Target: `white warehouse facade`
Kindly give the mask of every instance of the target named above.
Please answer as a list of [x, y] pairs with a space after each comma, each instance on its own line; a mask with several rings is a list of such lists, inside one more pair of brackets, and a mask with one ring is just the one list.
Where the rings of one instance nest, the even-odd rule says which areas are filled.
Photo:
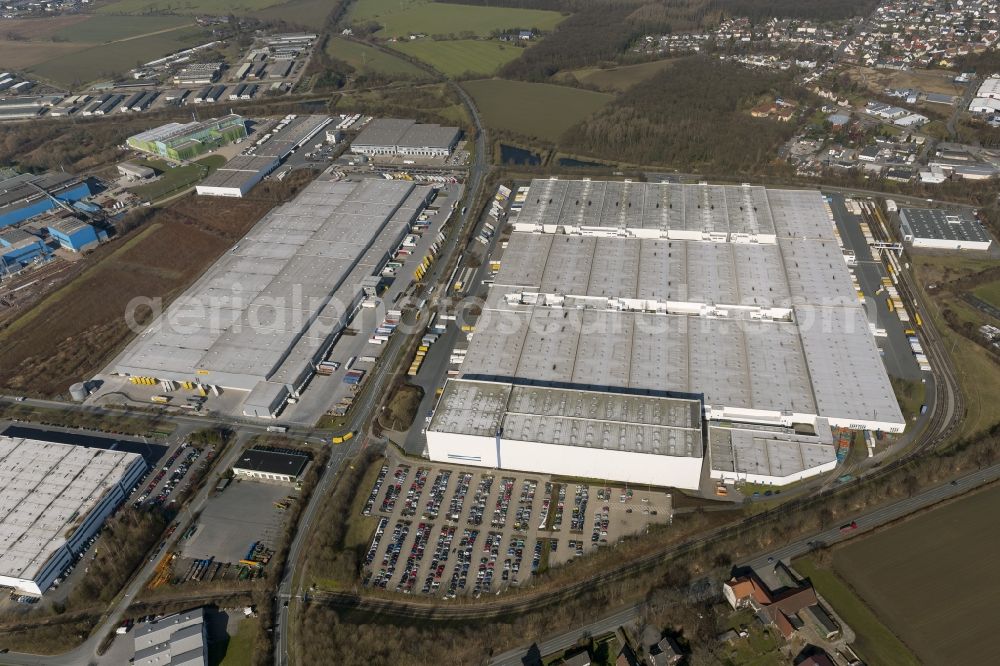
[[430, 459], [442, 462], [584, 477], [617, 479], [624, 473], [630, 481], [690, 489], [697, 488], [702, 466], [701, 404], [696, 400], [663, 398], [606, 392], [589, 392], [533, 386], [517, 386], [504, 383], [451, 380], [447, 384], [427, 437]]

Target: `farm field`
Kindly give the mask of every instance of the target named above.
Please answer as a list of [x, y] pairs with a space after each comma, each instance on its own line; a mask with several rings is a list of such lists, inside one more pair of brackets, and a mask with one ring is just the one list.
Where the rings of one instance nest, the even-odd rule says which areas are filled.
[[953, 74], [944, 70], [923, 70], [917, 69], [905, 71], [899, 70], [879, 70], [863, 67], [857, 67], [847, 71], [850, 78], [873, 90], [880, 92], [887, 88], [894, 88], [905, 89], [912, 88], [925, 92], [955, 95], [961, 95], [963, 87], [952, 83]]
[[120, 0], [100, 7], [97, 11], [104, 14], [143, 14], [158, 11], [169, 11], [186, 14], [230, 14], [245, 15], [269, 7], [282, 4], [281, 0]]
[[282, 4], [278, 4], [250, 12], [252, 16], [267, 20], [280, 20], [297, 25], [312, 31], [318, 31], [325, 22], [335, 4], [329, 0], [293, 0]]
[[495, 40], [456, 40], [446, 41], [442, 40], [420, 39], [422, 40], [396, 42], [392, 47], [412, 57], [419, 59], [445, 74], [454, 77], [469, 73], [475, 75], [491, 76], [503, 65], [517, 58], [523, 53], [524, 49]]
[[429, 0], [358, 0], [348, 14], [348, 19], [353, 22], [376, 21], [384, 27], [376, 34], [383, 37], [398, 37], [418, 33], [433, 35], [444, 35], [471, 32], [478, 36], [487, 36], [495, 29], [516, 28], [536, 28], [542, 30], [551, 30], [565, 18], [558, 12], [538, 10], [436, 3]]
[[992, 647], [996, 597], [1000, 592], [1000, 581], [995, 574], [994, 554], [1000, 547], [1000, 533], [988, 527], [995, 522], [1000, 502], [1000, 487], [995, 486], [933, 510], [874, 535], [860, 539], [834, 551], [834, 569], [865, 601], [885, 624], [908, 645], [922, 663], [974, 663]]
[[581, 83], [594, 86], [600, 89], [613, 92], [626, 90], [650, 77], [676, 65], [679, 59], [668, 59], [604, 69], [598, 68], [586, 68], [572, 71], [568, 73]]
[[346, 62], [362, 73], [375, 73], [390, 76], [398, 76], [420, 78], [425, 78], [425, 72], [418, 67], [400, 58], [394, 57], [371, 46], [337, 37], [332, 37], [328, 42], [326, 50], [330, 56]]
[[497, 79], [486, 79], [466, 82], [462, 84], [474, 98], [488, 126], [556, 142], [567, 129], [600, 109], [612, 100], [613, 96], [609, 94], [549, 84], [520, 82]]
[[60, 85], [69, 87], [88, 82], [117, 73], [122, 73], [135, 65], [193, 45], [203, 38], [204, 32], [198, 28], [179, 27], [169, 31], [139, 39], [130, 39], [102, 44], [68, 52], [29, 66], [25, 69], [32, 74]]
[[163, 15], [164, 16], [91, 16], [80, 22], [60, 29], [53, 34], [54, 39], [80, 43], [97, 44], [136, 37], [174, 29], [184, 26], [194, 25], [193, 19], [188, 17]]
[[[145, 35], [150, 35], [142, 40], [144, 44], [155, 36], [178, 37], [185, 26], [194, 25], [190, 17], [170, 16], [115, 16], [101, 17], [80, 15], [5, 21], [3, 33], [0, 37], [0, 60], [6, 69], [26, 69], [113, 41], [133, 39]], [[149, 44], [154, 48], [158, 45], [153, 41]]]

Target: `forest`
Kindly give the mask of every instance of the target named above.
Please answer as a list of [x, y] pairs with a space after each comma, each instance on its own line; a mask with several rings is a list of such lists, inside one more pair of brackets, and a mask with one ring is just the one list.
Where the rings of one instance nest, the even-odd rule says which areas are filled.
[[745, 111], [763, 96], [781, 96], [791, 100], [803, 94], [787, 75], [748, 70], [739, 66], [695, 56], [680, 66], [669, 69], [632, 88], [598, 113], [567, 131], [560, 142], [560, 147], [571, 152], [631, 163], [675, 166], [711, 173], [750, 173], [758, 171], [772, 159], [778, 146], [794, 134], [794, 124], [753, 118]]

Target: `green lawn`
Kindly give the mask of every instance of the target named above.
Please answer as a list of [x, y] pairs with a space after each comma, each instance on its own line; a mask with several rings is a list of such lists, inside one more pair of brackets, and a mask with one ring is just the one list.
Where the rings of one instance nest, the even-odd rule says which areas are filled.
[[830, 569], [818, 567], [811, 557], [805, 557], [794, 561], [793, 565], [796, 571], [810, 580], [818, 592], [856, 633], [856, 640], [853, 645], [867, 663], [883, 666], [919, 666], [919, 663], [909, 650], [879, 619], [857, 595]]
[[475, 100], [484, 119], [489, 126], [555, 142], [570, 127], [588, 117], [606, 105], [614, 97], [609, 94], [562, 86], [495, 79], [486, 79], [466, 82], [462, 84]]
[[349, 20], [354, 22], [375, 21], [383, 26], [378, 35], [386, 37], [398, 37], [418, 33], [433, 35], [444, 35], [471, 32], [478, 36], [486, 36], [496, 29], [519, 28], [536, 28], [540, 30], [551, 30], [565, 18], [558, 12], [538, 10], [436, 3], [429, 0], [357, 0], [348, 14]]
[[158, 16], [95, 16], [79, 23], [62, 29], [53, 34], [54, 39], [72, 42], [93, 43], [97, 44], [115, 40], [120, 40], [165, 30], [173, 29], [193, 24], [192, 17], [160, 15]]
[[209, 645], [209, 666], [246, 666], [251, 663], [254, 642], [258, 628], [258, 620], [253, 618], [246, 618], [239, 623], [237, 633], [229, 638], [228, 643], [218, 642]]
[[523, 53], [524, 49], [495, 40], [432, 40], [427, 38], [413, 41], [401, 41], [393, 44], [393, 48], [397, 49], [432, 66], [446, 75], [455, 77], [467, 74], [488, 76], [494, 74], [501, 66], [517, 58]]
[[394, 57], [371, 46], [337, 37], [333, 37], [328, 42], [326, 50], [330, 56], [346, 62], [362, 73], [375, 73], [384, 75], [419, 78], [426, 78], [426, 74], [420, 68], [401, 58]]
[[225, 158], [218, 155], [213, 155], [201, 159], [194, 163], [171, 168], [162, 160], [152, 159], [137, 160], [138, 164], [148, 166], [162, 172], [162, 176], [154, 182], [129, 188], [136, 195], [151, 202], [155, 202], [160, 199], [175, 193], [200, 181], [212, 171], [226, 162]]
[[63, 86], [72, 87], [99, 79], [122, 74], [137, 65], [190, 46], [195, 42], [205, 39], [205, 32], [199, 28], [180, 27], [164, 33], [131, 40], [104, 44], [61, 55], [28, 68], [28, 72]]
[[120, 0], [100, 7], [97, 12], [107, 14], [142, 14], [168, 11], [181, 14], [230, 14], [245, 15], [261, 9], [277, 5], [283, 4], [282, 0]]
[[623, 91], [662, 71], [674, 66], [680, 61], [676, 59], [668, 59], [604, 69], [594, 67], [575, 70], [570, 73], [577, 81], [609, 91]]
[[974, 295], [987, 302], [997, 307], [1000, 307], [1000, 281], [996, 281], [981, 285], [973, 290]]

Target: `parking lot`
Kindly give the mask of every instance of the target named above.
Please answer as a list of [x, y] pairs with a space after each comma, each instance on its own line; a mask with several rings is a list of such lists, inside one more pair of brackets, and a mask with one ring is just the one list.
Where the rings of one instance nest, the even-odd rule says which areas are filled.
[[290, 496], [297, 497], [298, 493], [291, 485], [276, 484], [234, 479], [225, 490], [211, 498], [207, 503], [196, 524], [194, 532], [181, 541], [183, 557], [194, 559], [211, 559], [217, 562], [237, 563], [246, 558], [253, 544], [258, 543], [273, 551], [282, 534], [288, 509], [278, 507], [293, 500], [286, 499]]
[[389, 591], [453, 598], [460, 595], [498, 594], [512, 586], [524, 585], [533, 575], [641, 531], [649, 524], [670, 522], [671, 504], [669, 493], [558, 482], [545, 475], [388, 460], [370, 489], [363, 513], [379, 519], [364, 560], [364, 584]]

